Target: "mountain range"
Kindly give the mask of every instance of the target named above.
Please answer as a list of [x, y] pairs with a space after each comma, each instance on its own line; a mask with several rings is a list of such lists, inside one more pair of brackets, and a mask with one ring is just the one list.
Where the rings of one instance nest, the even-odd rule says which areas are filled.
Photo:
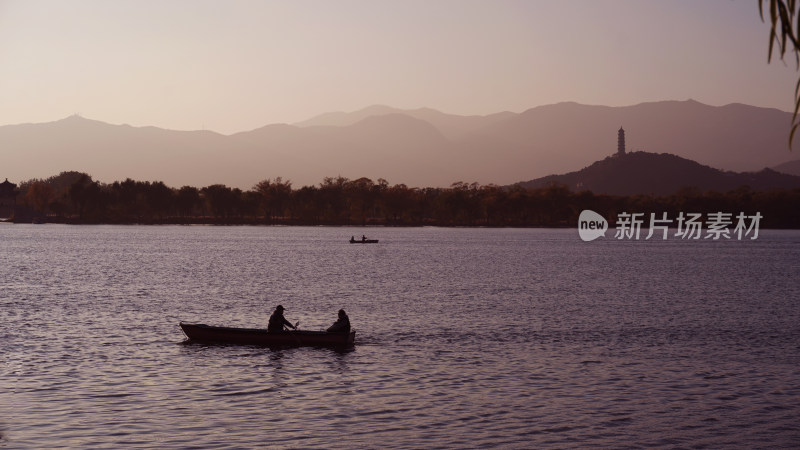
[[591, 106], [571, 102], [535, 107], [521, 113], [504, 112], [481, 116], [450, 115], [431, 109], [404, 110], [376, 105], [351, 113], [326, 113], [296, 124], [273, 124], [249, 131], [228, 135], [207, 131], [180, 131], [124, 125], [114, 125], [77, 116], [47, 123], [0, 126], [0, 148], [3, 156], [1, 177], [18, 182], [33, 178], [44, 178], [71, 169], [85, 172], [106, 183], [129, 178], [144, 181], [162, 181], [173, 187], [188, 185], [200, 187], [218, 183], [247, 190], [263, 179], [281, 177], [292, 181], [294, 187], [318, 184], [326, 177], [386, 179], [390, 184], [406, 184], [413, 187], [444, 187], [458, 181], [505, 185], [584, 167], [616, 152], [618, 128], [626, 129], [627, 149], [674, 154], [721, 170], [755, 171], [797, 161], [800, 150], [789, 151], [787, 140], [792, 113], [740, 104], [713, 107], [692, 100], [655, 102], [623, 107]]

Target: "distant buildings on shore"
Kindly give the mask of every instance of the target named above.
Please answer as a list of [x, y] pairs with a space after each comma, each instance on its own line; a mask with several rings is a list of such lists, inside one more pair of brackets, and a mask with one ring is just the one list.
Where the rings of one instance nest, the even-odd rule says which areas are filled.
[[17, 185], [8, 181], [7, 177], [4, 182], [0, 183], [0, 218], [7, 218], [12, 217], [16, 207], [16, 191]]

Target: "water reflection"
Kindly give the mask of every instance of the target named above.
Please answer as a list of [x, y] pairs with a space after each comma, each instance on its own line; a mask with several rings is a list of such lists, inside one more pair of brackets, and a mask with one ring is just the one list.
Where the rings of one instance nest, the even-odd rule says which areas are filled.
[[309, 349], [320, 352], [329, 352], [340, 355], [345, 355], [355, 351], [355, 345], [345, 346], [315, 346], [269, 345], [236, 344], [226, 343], [196, 342], [186, 339], [177, 344], [187, 349], [205, 350], [220, 349], [229, 349], [233, 350], [240, 349], [250, 349], [256, 352], [260, 351], [274, 355], [270, 358], [278, 359], [283, 358], [283, 352], [300, 349]]

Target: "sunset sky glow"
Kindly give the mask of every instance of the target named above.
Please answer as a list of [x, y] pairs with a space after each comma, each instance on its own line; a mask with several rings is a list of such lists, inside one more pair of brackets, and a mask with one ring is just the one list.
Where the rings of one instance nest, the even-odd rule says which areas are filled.
[[507, 1], [438, 0], [366, 1], [91, 1], [0, 0], [0, 115], [0, 125], [52, 121], [74, 114], [107, 122], [185, 130], [208, 129], [227, 134], [253, 129], [271, 123], [294, 123], [328, 111], [353, 111], [377, 103], [405, 109], [428, 107], [455, 114], [488, 114], [505, 110], [520, 112], [532, 107], [566, 101], [619, 107], [649, 101], [694, 99], [714, 106], [737, 102], [791, 111], [797, 74], [793, 59], [767, 64], [768, 24], [761, 21], [755, 0]]

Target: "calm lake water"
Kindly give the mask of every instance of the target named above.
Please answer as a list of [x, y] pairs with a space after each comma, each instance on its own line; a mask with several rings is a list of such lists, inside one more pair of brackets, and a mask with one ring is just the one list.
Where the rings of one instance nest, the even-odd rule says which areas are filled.
[[[576, 230], [499, 229], [0, 225], [0, 448], [158, 447], [163, 448], [423, 448], [640, 447], [752, 448], [800, 446], [800, 231], [762, 230], [756, 241], [580, 241]], [[264, 328], [274, 306], [285, 305], [287, 318], [306, 329], [322, 329], [334, 322], [338, 308], [346, 309], [357, 332], [355, 347], [348, 351], [312, 348], [281, 349], [185, 344], [178, 321]], [[347, 240], [364, 234], [381, 240], [377, 245], [349, 245]]]

